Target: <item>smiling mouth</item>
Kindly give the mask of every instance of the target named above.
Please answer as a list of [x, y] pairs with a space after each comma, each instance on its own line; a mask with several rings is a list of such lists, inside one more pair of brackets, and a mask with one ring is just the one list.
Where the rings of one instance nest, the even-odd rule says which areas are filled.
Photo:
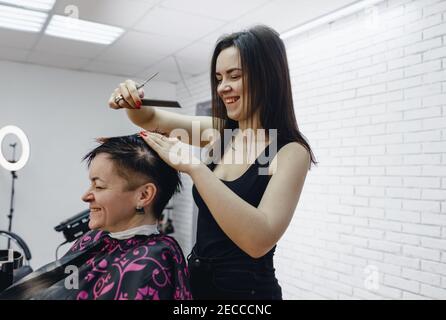
[[231, 97], [229, 98], [225, 98], [224, 100], [225, 104], [231, 104], [239, 100], [240, 97]]
[[99, 208], [90, 208], [90, 212], [93, 213], [101, 211], [101, 209]]

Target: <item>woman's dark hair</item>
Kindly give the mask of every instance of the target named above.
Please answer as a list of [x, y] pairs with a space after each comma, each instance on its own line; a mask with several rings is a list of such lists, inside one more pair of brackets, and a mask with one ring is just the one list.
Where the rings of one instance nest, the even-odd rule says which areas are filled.
[[92, 161], [98, 154], [103, 153], [107, 154], [114, 163], [118, 174], [122, 177], [127, 180], [127, 190], [134, 190], [143, 184], [149, 182], [154, 183], [157, 188], [157, 192], [152, 207], [156, 219], [160, 218], [163, 210], [174, 193], [178, 192], [182, 186], [179, 173], [160, 158], [156, 152], [138, 135], [125, 136], [108, 138], [101, 138], [99, 141], [103, 143], [84, 156], [83, 160], [86, 160], [89, 168]]
[[247, 113], [249, 117], [259, 111], [261, 126], [265, 129], [277, 129], [277, 138], [279, 143], [298, 142], [309, 151], [312, 163], [317, 164], [310, 146], [298, 128], [294, 111], [291, 84], [285, 46], [278, 33], [269, 27], [259, 25], [244, 31], [234, 33], [224, 36], [218, 40], [211, 61], [211, 79], [213, 127], [219, 131], [222, 138], [224, 129], [233, 129], [238, 128], [238, 122], [228, 118], [225, 106], [217, 91], [216, 67], [217, 59], [222, 50], [235, 46], [239, 51], [242, 71], [243, 88], [247, 94]]

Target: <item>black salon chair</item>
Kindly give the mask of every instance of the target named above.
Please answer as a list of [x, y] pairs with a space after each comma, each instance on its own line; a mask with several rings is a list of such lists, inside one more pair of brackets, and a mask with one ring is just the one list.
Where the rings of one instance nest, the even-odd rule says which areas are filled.
[[[33, 271], [29, 263], [32, 257], [29, 248], [25, 242], [21, 237], [14, 233], [6, 231], [0, 230], [0, 236], [6, 237], [10, 240], [12, 240], [21, 251], [21, 252], [16, 251], [14, 254], [14, 260], [17, 261], [17, 268], [14, 268], [13, 273], [13, 283], [18, 281]], [[24, 255], [24, 260], [23, 258]]]

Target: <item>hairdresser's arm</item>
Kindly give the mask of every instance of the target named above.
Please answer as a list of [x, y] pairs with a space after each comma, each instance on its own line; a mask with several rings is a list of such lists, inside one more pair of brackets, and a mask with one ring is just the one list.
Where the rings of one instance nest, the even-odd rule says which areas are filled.
[[278, 241], [288, 227], [298, 202], [304, 183], [309, 166], [309, 154], [304, 147], [297, 143], [292, 143], [283, 147], [276, 156], [277, 170], [272, 176], [258, 207], [254, 207], [239, 197], [222, 182], [204, 165], [192, 167], [189, 173], [193, 180], [198, 191], [218, 224], [230, 239], [249, 255], [254, 258], [258, 258], [266, 254]]
[[[184, 136], [179, 135], [178, 138], [185, 143], [200, 147], [204, 147], [213, 138], [206, 139], [203, 133], [207, 128], [210, 133], [212, 129], [212, 118], [205, 116], [194, 116], [184, 115], [154, 107], [142, 107], [141, 110], [126, 109], [129, 118], [133, 123], [142, 128], [149, 131], [158, 131], [170, 136], [177, 136], [174, 130], [182, 129], [185, 130]], [[194, 134], [196, 134], [196, 138], [192, 139]], [[196, 128], [193, 130], [193, 125]]]
[[[151, 106], [141, 106], [141, 98], [145, 96], [143, 89], [137, 90], [135, 81], [130, 80], [126, 80], [126, 82], [122, 83], [114, 91], [110, 97], [109, 102], [110, 108], [115, 109], [125, 108], [129, 119], [136, 125], [148, 131], [158, 131], [168, 135], [172, 134], [178, 137], [182, 142], [196, 146], [202, 147], [214, 139], [215, 132], [212, 132], [213, 125], [212, 121], [212, 117], [206, 116], [195, 116], [183, 115], [178, 113], [165, 110]], [[184, 134], [177, 136], [173, 130], [184, 129]], [[116, 104], [115, 97], [123, 95], [124, 100]], [[193, 139], [193, 132], [198, 136]]]

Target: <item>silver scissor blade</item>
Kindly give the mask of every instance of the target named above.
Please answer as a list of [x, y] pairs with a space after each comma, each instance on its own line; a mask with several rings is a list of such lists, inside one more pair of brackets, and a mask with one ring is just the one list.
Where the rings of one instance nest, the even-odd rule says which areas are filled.
[[154, 78], [154, 77], [158, 75], [159, 72], [157, 72], [154, 74], [146, 80], [141, 84], [137, 86], [137, 89], [139, 89], [143, 87], [144, 87], [144, 85]]

